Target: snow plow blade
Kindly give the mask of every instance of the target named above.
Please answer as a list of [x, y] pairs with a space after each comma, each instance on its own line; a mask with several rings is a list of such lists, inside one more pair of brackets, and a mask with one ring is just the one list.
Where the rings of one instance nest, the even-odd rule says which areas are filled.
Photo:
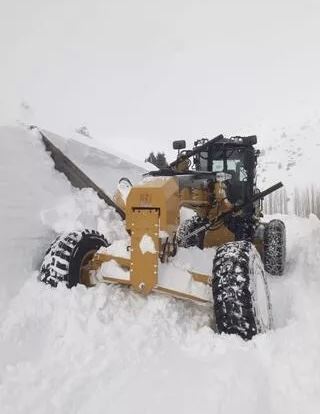
[[92, 188], [102, 200], [104, 200], [106, 204], [114, 208], [121, 218], [125, 220], [125, 213], [103, 190], [94, 183], [91, 179], [58, 148], [49, 140], [45, 133], [35, 126], [30, 126], [30, 129], [36, 129], [40, 133], [41, 137], [46, 149], [49, 153], [54, 162], [55, 168], [58, 171], [64, 174], [72, 185], [73, 186], [80, 189], [87, 188]]

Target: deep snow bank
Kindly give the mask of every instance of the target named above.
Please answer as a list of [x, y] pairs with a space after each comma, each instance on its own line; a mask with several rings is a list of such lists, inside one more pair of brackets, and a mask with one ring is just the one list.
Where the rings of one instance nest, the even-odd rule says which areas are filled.
[[0, 225], [2, 236], [0, 240], [1, 262], [1, 269], [0, 310], [5, 304], [7, 299], [15, 293], [23, 282], [38, 265], [45, 246], [53, 235], [49, 228], [43, 227], [39, 215], [41, 210], [48, 208], [60, 197], [71, 192], [71, 187], [61, 174], [56, 173], [52, 167], [52, 162], [45, 152], [42, 144], [37, 137], [21, 128], [0, 127]]
[[[115, 229], [113, 224], [106, 226], [106, 222], [113, 222], [112, 217], [116, 216], [113, 210], [108, 208], [89, 188], [81, 191], [72, 188], [63, 175], [54, 170], [52, 161], [48, 154], [44, 151], [44, 147], [37, 133], [33, 133], [22, 128], [12, 127], [0, 127], [0, 228], [3, 235], [0, 239], [1, 267], [0, 312], [11, 296], [17, 292], [32, 270], [38, 269], [45, 250], [57, 232], [66, 231], [76, 228], [81, 229], [85, 227], [97, 229], [106, 234], [109, 239], [114, 239], [119, 232], [119, 228]], [[105, 168], [112, 170], [113, 164], [109, 166], [105, 162]]]
[[[320, 333], [318, 328], [320, 320], [320, 277], [319, 273], [320, 249], [320, 221], [314, 217], [307, 219], [284, 217], [288, 227], [288, 264], [286, 274], [281, 278], [270, 278], [275, 322], [275, 329], [246, 343], [237, 337], [216, 335], [211, 329], [210, 312], [201, 307], [162, 296], [153, 295], [143, 298], [121, 287], [101, 285], [88, 290], [81, 285], [69, 291], [63, 287], [56, 289], [38, 283], [31, 260], [38, 257], [45, 248], [51, 232], [75, 226], [100, 227], [112, 239], [125, 234], [115, 215], [97, 201], [93, 193], [72, 190], [61, 175], [53, 171], [51, 162], [34, 136], [21, 130], [6, 129], [1, 132], [7, 139], [1, 141], [3, 166], [12, 174], [1, 173], [1, 200], [6, 199], [1, 205], [1, 228], [7, 231], [13, 228], [10, 244], [0, 249], [1, 261], [7, 267], [1, 271], [1, 292], [10, 285], [13, 291], [6, 290], [7, 303], [1, 314], [0, 323], [0, 401], [1, 413], [137, 413], [149, 412], [218, 413], [318, 413], [320, 405]], [[9, 161], [9, 156], [21, 162], [25, 174], [19, 173], [19, 168]], [[32, 242], [34, 232], [43, 239]]]

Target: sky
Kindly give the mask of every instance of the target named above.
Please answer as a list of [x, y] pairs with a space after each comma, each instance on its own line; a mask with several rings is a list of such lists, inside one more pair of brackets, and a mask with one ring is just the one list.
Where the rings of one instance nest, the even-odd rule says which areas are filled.
[[163, 0], [159, 1], [147, 0], [0, 0], [0, 124], [7, 124], [19, 119], [28, 120], [54, 132], [67, 134], [81, 125], [86, 125], [92, 135], [123, 152], [142, 158], [152, 150], [169, 151], [173, 139], [186, 139], [190, 145], [194, 139], [224, 134], [253, 134], [263, 126], [269, 128], [304, 123], [307, 118], [320, 116], [320, 49], [318, 45], [320, 37], [320, 2], [316, 0], [209, 0]]

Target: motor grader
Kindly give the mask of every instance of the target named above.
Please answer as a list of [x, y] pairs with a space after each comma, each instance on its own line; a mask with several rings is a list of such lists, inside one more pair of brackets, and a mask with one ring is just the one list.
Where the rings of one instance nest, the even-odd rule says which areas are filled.
[[[144, 296], [156, 292], [208, 305], [212, 308], [217, 332], [238, 334], [245, 339], [250, 339], [256, 334], [268, 330], [272, 324], [271, 306], [266, 274], [280, 275], [284, 272], [285, 256], [285, 226], [280, 220], [273, 220], [268, 223], [263, 222], [262, 198], [281, 187], [281, 182], [260, 193], [256, 185], [256, 169], [259, 152], [254, 146], [257, 142], [256, 136], [226, 138], [220, 135], [210, 140], [206, 139], [196, 140], [192, 150], [185, 150], [185, 141], [174, 141], [173, 146], [178, 152], [177, 158], [168, 167], [147, 173], [139, 184], [128, 187], [129, 180], [124, 180], [128, 190], [125, 196], [121, 188], [115, 194], [113, 202], [125, 218], [125, 224], [128, 235], [127, 239], [110, 245], [104, 236], [95, 231], [76, 231], [61, 235], [52, 243], [45, 256], [40, 272], [40, 280], [53, 286], [63, 282], [70, 288], [80, 283], [90, 287], [100, 282], [125, 285]], [[212, 268], [203, 273], [195, 262], [202, 262], [202, 255], [212, 255]], [[180, 252], [191, 252], [186, 257], [190, 257], [191, 266], [176, 260]], [[182, 208], [193, 212], [194, 216], [184, 221], [180, 220]]]

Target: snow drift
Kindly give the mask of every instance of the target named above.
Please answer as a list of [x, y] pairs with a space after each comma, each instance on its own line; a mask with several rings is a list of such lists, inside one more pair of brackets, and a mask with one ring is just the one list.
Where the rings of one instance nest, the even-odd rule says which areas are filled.
[[123, 287], [102, 285], [89, 289], [81, 286], [68, 290], [63, 287], [53, 289], [38, 282], [36, 269], [44, 251], [56, 232], [77, 228], [90, 227], [102, 231], [111, 242], [124, 236], [124, 229], [113, 210], [103, 204], [91, 190], [73, 190], [61, 174], [57, 173], [37, 136], [18, 128], [1, 128], [1, 165], [0, 184], [2, 237], [1, 242], [0, 393], [1, 413], [135, 413], [139, 414], [149, 412], [218, 413], [318, 413], [320, 406], [320, 333], [318, 328], [320, 319], [320, 222], [315, 216], [305, 219], [289, 216], [282, 217], [288, 227], [288, 260], [286, 274], [280, 278], [270, 278], [275, 329], [246, 343], [238, 337], [218, 335], [212, 330], [211, 312], [199, 306], [163, 296], [151, 295], [145, 299]]

